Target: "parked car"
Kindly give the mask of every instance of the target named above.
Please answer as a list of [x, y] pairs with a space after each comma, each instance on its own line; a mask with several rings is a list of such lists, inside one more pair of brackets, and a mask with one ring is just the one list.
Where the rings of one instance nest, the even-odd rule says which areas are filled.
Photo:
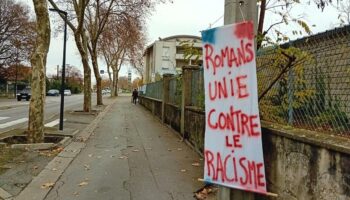
[[59, 96], [60, 93], [59, 90], [55, 89], [51, 89], [47, 92], [47, 96]]
[[111, 93], [112, 92], [108, 89], [103, 89], [102, 91], [102, 95], [106, 95]]
[[31, 97], [31, 89], [29, 88], [25, 88], [27, 89], [24, 89], [17, 94], [16, 97], [17, 95], [17, 100], [20, 101], [23, 99], [26, 99], [24, 100], [29, 101]]
[[65, 90], [64, 91], [64, 95], [67, 96], [71, 96], [71, 90], [67, 89]]

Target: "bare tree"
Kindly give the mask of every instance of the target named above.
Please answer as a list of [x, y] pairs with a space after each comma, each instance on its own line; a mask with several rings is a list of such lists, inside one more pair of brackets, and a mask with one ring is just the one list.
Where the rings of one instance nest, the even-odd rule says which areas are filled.
[[[108, 68], [112, 69], [113, 74], [112, 77], [112, 96], [117, 96], [118, 80], [119, 72], [122, 66], [126, 62], [135, 63], [136, 65], [137, 60], [136, 56], [140, 49], [143, 49], [144, 39], [142, 23], [140, 18], [134, 18], [130, 16], [125, 15], [124, 17], [119, 19], [120, 20], [115, 20], [107, 26], [106, 31], [102, 35], [101, 42], [99, 47], [101, 56], [104, 58]], [[126, 30], [125, 27], [129, 27]]]
[[[128, 34], [128, 38], [124, 37], [127, 34], [125, 33], [135, 31], [135, 26], [134, 22], [142, 20], [151, 10], [157, 1], [151, 0], [142, 0], [122, 1], [112, 0], [108, 1], [96, 0], [90, 4], [89, 4], [87, 13], [86, 22], [85, 24], [89, 34], [89, 50], [96, 80], [97, 90], [97, 104], [102, 105], [102, 96], [101, 77], [99, 73], [98, 60], [98, 52], [97, 47], [103, 33], [108, 24], [106, 23], [116, 25], [110, 28], [120, 27], [116, 29], [118, 30], [113, 37], [119, 38], [123, 37], [124, 42], [120, 40], [117, 42], [119, 51], [114, 53], [120, 57], [114, 61], [111, 58], [110, 62], [117, 62], [119, 63], [108, 64], [107, 70], [114, 66], [113, 72], [114, 88], [116, 88], [118, 73], [124, 60], [119, 58], [123, 58], [127, 53], [125, 46], [130, 46], [130, 38], [134, 38], [133, 34]], [[116, 90], [111, 93], [116, 95]], [[121, 27], [121, 23], [126, 26]]]
[[341, 22], [341, 24], [350, 24], [350, 1], [342, 1], [338, 2], [336, 6], [335, 6], [339, 13], [338, 18]]
[[27, 7], [19, 3], [16, 3], [12, 0], [2, 0], [0, 3], [0, 67], [6, 65], [10, 65], [18, 62], [24, 60], [29, 60], [30, 55], [33, 49], [34, 40], [35, 36], [35, 22], [30, 21], [29, 11]]
[[46, 64], [47, 54], [49, 49], [50, 43], [50, 22], [48, 12], [48, 8], [46, 0], [33, 0], [34, 7], [36, 15], [36, 28], [37, 32], [35, 50], [31, 57], [32, 73], [32, 77], [31, 88], [32, 94], [29, 107], [28, 137], [28, 141], [31, 143], [35, 143], [42, 142], [44, 138], [44, 110], [46, 86]]
[[[272, 43], [287, 42], [289, 39], [289, 37], [281, 31], [280, 25], [289, 25], [292, 23], [296, 24], [300, 29], [296, 29], [292, 31], [293, 35], [306, 33], [311, 34], [311, 30], [307, 22], [302, 17], [293, 15], [292, 12], [296, 5], [303, 5], [307, 6], [313, 2], [315, 4], [323, 11], [324, 8], [332, 2], [332, 0], [312, 0], [314, 1], [306, 0], [257, 0], [260, 2], [260, 6], [259, 19], [257, 33], [257, 49], [260, 49], [264, 43]], [[265, 27], [265, 18], [267, 11], [269, 15], [273, 15], [278, 16], [280, 20], [276, 21], [277, 22], [271, 24], [267, 27]], [[270, 38], [272, 34], [275, 39]]]
[[108, 19], [112, 12], [116, 2], [115, 0], [106, 1], [102, 0], [95, 0], [88, 5], [85, 20], [85, 26], [89, 35], [89, 39], [88, 48], [91, 58], [94, 73], [96, 81], [97, 103], [97, 105], [103, 105], [102, 96], [102, 79], [99, 70], [98, 61], [98, 57], [97, 48], [100, 37], [108, 21]]
[[[88, 48], [88, 36], [84, 27], [84, 21], [86, 9], [88, 5], [90, 0], [65, 0], [60, 2], [59, 6], [60, 5], [68, 7], [69, 13], [68, 11], [69, 18], [67, 24], [72, 31], [73, 32], [76, 45], [81, 57], [82, 62], [84, 71], [84, 95], [83, 112], [91, 112], [91, 71], [89, 63]], [[58, 5], [52, 0], [48, 0], [52, 7], [56, 9], [59, 9]], [[61, 15], [62, 19], [65, 17]]]

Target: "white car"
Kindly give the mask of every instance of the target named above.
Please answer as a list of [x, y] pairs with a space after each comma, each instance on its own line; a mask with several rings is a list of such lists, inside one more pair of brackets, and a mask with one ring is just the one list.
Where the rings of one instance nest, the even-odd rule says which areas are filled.
[[71, 90], [67, 89], [65, 90], [64, 91], [64, 95], [67, 96], [71, 96]]

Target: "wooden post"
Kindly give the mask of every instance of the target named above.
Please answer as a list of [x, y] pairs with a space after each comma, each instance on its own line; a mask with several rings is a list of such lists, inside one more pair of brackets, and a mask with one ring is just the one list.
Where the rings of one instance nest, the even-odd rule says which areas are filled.
[[165, 123], [165, 107], [166, 103], [170, 102], [169, 101], [169, 83], [171, 79], [173, 76], [173, 74], [164, 74], [163, 77], [163, 89], [162, 106], [162, 122]]
[[199, 70], [199, 66], [191, 65], [189, 66], [183, 66], [182, 69], [182, 90], [181, 109], [181, 116], [180, 131], [183, 137], [184, 140], [185, 138], [185, 107], [190, 105], [191, 103], [191, 91], [192, 71], [195, 70]]

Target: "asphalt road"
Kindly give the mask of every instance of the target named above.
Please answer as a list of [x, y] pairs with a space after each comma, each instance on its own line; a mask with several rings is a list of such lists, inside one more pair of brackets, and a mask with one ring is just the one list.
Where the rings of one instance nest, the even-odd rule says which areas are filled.
[[[19, 128], [27, 126], [28, 118], [29, 102], [22, 100], [21, 102], [17, 102], [15, 99], [7, 100], [0, 101], [0, 107], [3, 107], [0, 111], [0, 134], [7, 131], [12, 129]], [[60, 109], [60, 96], [56, 97], [48, 96], [46, 97], [45, 112], [45, 123], [50, 123], [48, 126], [53, 126], [57, 124], [56, 122], [51, 123], [50, 122], [54, 121], [58, 122], [59, 115]], [[83, 102], [83, 95], [73, 95], [71, 96], [65, 96], [65, 100], [64, 107], [65, 111], [70, 110], [82, 110]], [[95, 94], [92, 98], [93, 105], [95, 102]], [[4, 108], [4, 106], [9, 106], [9, 108]]]

